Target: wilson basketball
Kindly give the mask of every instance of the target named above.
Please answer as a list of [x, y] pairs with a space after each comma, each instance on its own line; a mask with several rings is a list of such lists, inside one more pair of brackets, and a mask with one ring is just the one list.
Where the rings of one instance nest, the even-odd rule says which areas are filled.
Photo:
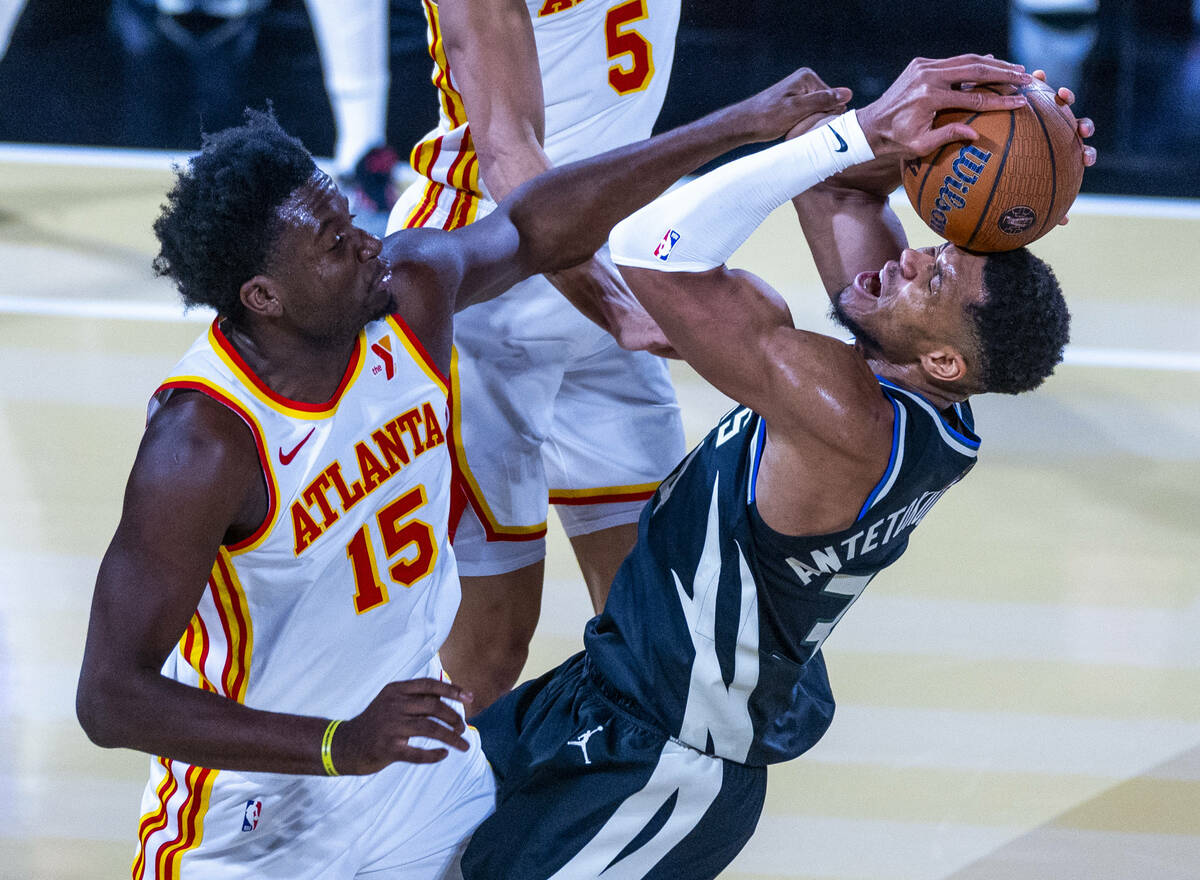
[[[981, 135], [977, 141], [949, 143], [930, 156], [905, 162], [904, 183], [910, 200], [922, 220], [943, 238], [973, 251], [990, 252], [1011, 250], [1030, 243], [1054, 228], [1069, 209], [1079, 191], [1083, 175], [1082, 144], [1073, 123], [1056, 104], [1055, 90], [1037, 80], [1020, 90], [1028, 99], [1027, 105], [1018, 109], [986, 112], [944, 111], [936, 116], [935, 125], [965, 121]], [[982, 86], [993, 92], [1000, 87]]]

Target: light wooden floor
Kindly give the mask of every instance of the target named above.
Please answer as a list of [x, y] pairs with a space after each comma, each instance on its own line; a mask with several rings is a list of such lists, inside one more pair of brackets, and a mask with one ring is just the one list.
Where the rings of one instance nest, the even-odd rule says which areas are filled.
[[[1193, 574], [1200, 540], [1200, 205], [1084, 200], [1068, 225], [1034, 247], [1055, 265], [1075, 309], [1075, 340], [1067, 364], [1035, 395], [978, 400], [982, 464], [928, 516], [906, 557], [872, 586], [825, 648], [840, 709], [830, 732], [809, 755], [772, 771], [767, 810], [755, 838], [725, 876], [731, 880], [1135, 880], [1200, 878], [1200, 589]], [[62, 153], [55, 164], [30, 163], [0, 152], [0, 464], [4, 474], [0, 524], [0, 878], [126, 877], [146, 757], [92, 748], [74, 722], [73, 697], [94, 573], [114, 526], [150, 390], [202, 328], [203, 315], [180, 321], [172, 290], [150, 276], [151, 224], [168, 178], [167, 171], [80, 164], [78, 154]], [[781, 211], [745, 247], [734, 262], [759, 272], [787, 293], [800, 325], [824, 327], [823, 299], [789, 216]], [[565, 541], [553, 531], [546, 606], [527, 671], [538, 673], [577, 649], [588, 606]], [[691, 438], [698, 438], [728, 403], [684, 368], [675, 371]], [[909, 222], [916, 242], [932, 240]]]

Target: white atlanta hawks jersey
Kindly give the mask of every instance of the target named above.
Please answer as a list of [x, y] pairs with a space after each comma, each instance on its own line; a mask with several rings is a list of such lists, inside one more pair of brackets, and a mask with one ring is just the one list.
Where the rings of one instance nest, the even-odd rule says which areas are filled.
[[[680, 0], [526, 0], [532, 21], [543, 86], [545, 109], [545, 152], [556, 166], [584, 158], [648, 137], [663, 103], [673, 59], [675, 38], [680, 12]], [[414, 148], [411, 158], [413, 169], [428, 181], [422, 190], [415, 187], [406, 192], [405, 228], [434, 225], [450, 230], [465, 225], [494, 208], [479, 172], [479, 165], [464, 107], [445, 53], [436, 2], [422, 0], [428, 22], [429, 52], [434, 61], [433, 80], [439, 96], [439, 125]]]
[[150, 404], [151, 419], [164, 396], [180, 388], [202, 392], [238, 413], [255, 437], [270, 509], [260, 528], [245, 540], [220, 548], [206, 589], [187, 630], [162, 671], [170, 677], [264, 710], [345, 719], [359, 714], [388, 682], [415, 677], [427, 666], [448, 634], [460, 597], [456, 568], [448, 538], [451, 468], [448, 440], [448, 385], [402, 320], [393, 316], [366, 326], [335, 395], [324, 404], [300, 403], [274, 394], [247, 366], [215, 323], [188, 351]]

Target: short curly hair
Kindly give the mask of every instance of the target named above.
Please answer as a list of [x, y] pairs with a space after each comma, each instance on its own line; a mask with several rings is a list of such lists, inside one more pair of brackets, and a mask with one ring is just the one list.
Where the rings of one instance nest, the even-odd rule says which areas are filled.
[[1024, 248], [1011, 251], [989, 254], [983, 268], [984, 301], [967, 305], [980, 345], [982, 365], [981, 380], [984, 391], [1015, 394], [1034, 389], [1044, 381], [1063, 358], [1063, 351], [1069, 337], [1070, 315], [1058, 281], [1049, 265]]
[[177, 179], [153, 228], [160, 244], [160, 254], [152, 261], [156, 275], [172, 278], [186, 306], [207, 305], [237, 323], [245, 317], [239, 291], [244, 282], [265, 270], [279, 230], [277, 210], [282, 203], [317, 171], [314, 160], [302, 143], [282, 130], [269, 107], [267, 111], [245, 110], [245, 124], [204, 135], [201, 152], [189, 160], [186, 168], [176, 168]]

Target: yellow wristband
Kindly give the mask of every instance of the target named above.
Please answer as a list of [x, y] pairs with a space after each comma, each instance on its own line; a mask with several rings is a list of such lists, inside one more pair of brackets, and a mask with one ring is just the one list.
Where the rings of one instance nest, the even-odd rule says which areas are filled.
[[321, 756], [323, 768], [328, 776], [339, 776], [333, 764], [331, 756], [331, 746], [334, 733], [338, 726], [342, 723], [341, 720], [333, 720], [328, 725], [323, 735], [321, 745]]

